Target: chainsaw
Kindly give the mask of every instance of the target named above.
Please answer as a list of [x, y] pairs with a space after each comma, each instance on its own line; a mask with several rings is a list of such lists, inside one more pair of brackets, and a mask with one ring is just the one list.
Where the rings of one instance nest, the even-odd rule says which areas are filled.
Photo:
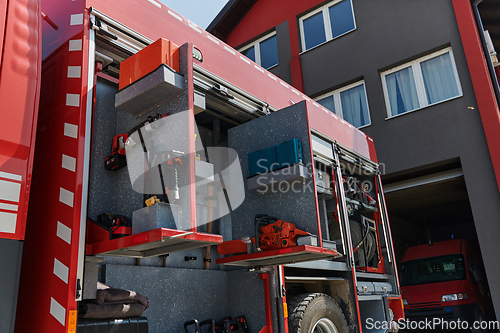
[[242, 239], [223, 242], [224, 243], [218, 245], [217, 250], [221, 255], [251, 252], [248, 248], [248, 244], [255, 243], [257, 251], [263, 251], [276, 249], [280, 249], [297, 246], [297, 240], [299, 237], [314, 236], [308, 232], [296, 228], [294, 224], [277, 218], [266, 215], [259, 214], [255, 216], [255, 231], [256, 237], [252, 238], [246, 237]]

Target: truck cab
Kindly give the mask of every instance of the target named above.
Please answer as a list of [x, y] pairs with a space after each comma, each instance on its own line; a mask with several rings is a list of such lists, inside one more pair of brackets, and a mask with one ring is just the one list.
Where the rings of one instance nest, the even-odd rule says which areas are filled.
[[409, 247], [406, 251], [400, 264], [400, 275], [402, 292], [406, 319], [413, 321], [433, 320], [437, 318], [442, 321], [466, 321], [470, 324], [475, 321], [483, 320], [490, 314], [491, 308], [488, 289], [484, 276], [479, 250], [468, 241], [464, 239], [456, 239]]

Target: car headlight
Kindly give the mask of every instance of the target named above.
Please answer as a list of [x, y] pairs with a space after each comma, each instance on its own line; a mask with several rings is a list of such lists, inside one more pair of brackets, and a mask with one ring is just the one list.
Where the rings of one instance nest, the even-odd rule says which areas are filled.
[[408, 304], [407, 300], [403, 298], [403, 305], [408, 305]]
[[441, 302], [450, 301], [456, 301], [460, 300], [467, 299], [467, 294], [465, 293], [458, 293], [456, 294], [452, 294], [444, 295], [443, 294]]

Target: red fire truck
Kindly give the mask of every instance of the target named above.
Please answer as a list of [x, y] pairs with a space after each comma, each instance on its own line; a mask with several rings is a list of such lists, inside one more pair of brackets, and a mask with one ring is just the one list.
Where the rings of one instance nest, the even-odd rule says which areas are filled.
[[445, 321], [455, 321], [459, 320], [466, 321], [473, 327], [473, 321], [480, 322], [492, 316], [492, 306], [487, 284], [484, 278], [484, 269], [480, 260], [481, 256], [478, 249], [465, 239], [455, 239], [410, 247], [406, 250], [401, 263], [401, 283], [405, 306], [405, 312], [407, 319], [415, 321], [427, 319], [431, 321], [435, 318]]
[[[107, 0], [9, 0], [0, 5], [0, 263], [0, 331], [5, 332], [174, 332], [364, 332], [368, 319], [382, 323], [380, 332], [395, 329], [393, 323], [404, 316], [391, 236], [373, 140], [308, 97], [156, 0], [113, 1]], [[99, 307], [94, 317], [86, 318], [83, 309], [95, 303], [98, 283], [148, 296], [150, 305], [142, 317], [109, 315]], [[132, 309], [135, 303], [123, 304], [123, 311]]]

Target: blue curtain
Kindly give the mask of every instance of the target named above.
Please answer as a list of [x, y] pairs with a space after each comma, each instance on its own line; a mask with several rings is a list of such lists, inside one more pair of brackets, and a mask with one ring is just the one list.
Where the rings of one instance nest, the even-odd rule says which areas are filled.
[[364, 84], [356, 87], [340, 93], [342, 107], [343, 117], [346, 121], [350, 123], [356, 127], [360, 127], [369, 124], [369, 119], [367, 101], [364, 88]]
[[392, 116], [416, 109], [419, 107], [418, 97], [417, 95], [413, 73], [411, 67], [399, 71], [385, 76], [387, 89]]
[[459, 95], [459, 92], [452, 65], [450, 54], [447, 53], [437, 57], [421, 63], [421, 66], [428, 103], [431, 104], [454, 97]]

